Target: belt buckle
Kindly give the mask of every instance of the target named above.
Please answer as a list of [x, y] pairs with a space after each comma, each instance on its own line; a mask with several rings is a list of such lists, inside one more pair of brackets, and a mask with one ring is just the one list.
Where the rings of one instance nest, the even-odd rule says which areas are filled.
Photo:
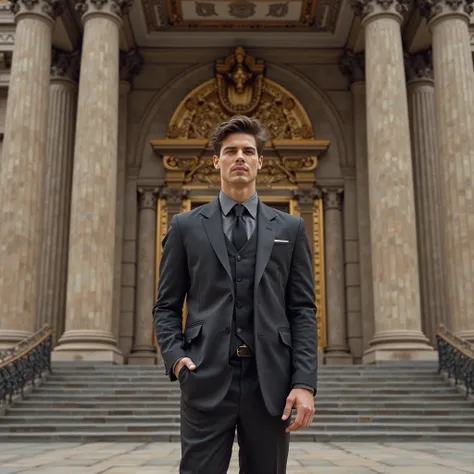
[[237, 350], [236, 352], [238, 357], [245, 357], [245, 355], [241, 353], [241, 349], [248, 349], [248, 346], [244, 344], [244, 345], [239, 346], [238, 345]]

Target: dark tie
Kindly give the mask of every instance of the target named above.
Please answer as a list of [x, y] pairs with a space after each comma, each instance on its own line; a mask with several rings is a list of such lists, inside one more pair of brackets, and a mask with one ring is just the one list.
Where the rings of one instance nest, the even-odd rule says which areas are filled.
[[240, 204], [236, 204], [233, 209], [234, 209], [235, 219], [234, 227], [232, 237], [233, 237], [232, 242], [236, 249], [239, 250], [244, 246], [247, 241], [247, 235], [244, 222], [242, 216], [245, 210], [245, 206]]

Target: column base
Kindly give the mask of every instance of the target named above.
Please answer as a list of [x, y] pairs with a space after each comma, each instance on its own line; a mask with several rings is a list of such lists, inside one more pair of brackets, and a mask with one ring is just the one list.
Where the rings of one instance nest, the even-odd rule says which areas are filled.
[[326, 365], [353, 365], [353, 358], [349, 353], [345, 352], [330, 352], [324, 355], [325, 366]]
[[116, 342], [112, 334], [104, 331], [94, 330], [72, 330], [65, 332], [58, 342], [58, 346], [53, 351], [51, 357], [53, 361], [76, 361], [107, 362], [122, 365], [124, 361], [123, 355], [120, 350], [116, 347]]
[[5, 350], [11, 348], [23, 340], [31, 336], [33, 333], [29, 331], [17, 330], [10, 330], [6, 329], [4, 330], [0, 330], [0, 350]]
[[366, 350], [363, 356], [363, 364], [371, 364], [380, 361], [396, 361], [400, 362], [413, 361], [436, 361], [439, 355], [429, 343], [428, 339], [419, 331], [386, 331], [384, 332], [378, 332], [374, 337], [370, 343], [370, 348]]
[[157, 361], [157, 356], [155, 352], [154, 352], [151, 347], [149, 348], [138, 349], [133, 351], [128, 358], [128, 365], [156, 365]]

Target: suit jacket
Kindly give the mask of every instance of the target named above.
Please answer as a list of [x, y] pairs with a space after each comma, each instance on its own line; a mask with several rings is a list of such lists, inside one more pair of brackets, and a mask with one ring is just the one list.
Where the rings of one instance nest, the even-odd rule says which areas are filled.
[[[219, 202], [215, 200], [189, 212], [175, 215], [163, 242], [157, 300], [153, 308], [153, 313], [157, 339], [166, 368], [171, 380], [177, 380], [171, 369], [177, 359], [188, 355], [196, 365], [195, 372], [183, 368], [179, 375], [183, 400], [199, 410], [212, 410], [225, 396], [230, 386], [233, 370], [229, 363], [229, 353], [234, 305], [234, 288], [223, 229]], [[304, 384], [313, 387], [316, 394], [317, 380], [317, 328], [311, 253], [302, 219], [269, 207], [260, 201], [257, 220], [257, 249], [254, 290], [254, 314], [255, 354], [260, 386], [267, 409], [271, 415], [278, 416], [282, 413], [288, 393], [295, 384]], [[182, 331], [182, 310], [185, 297], [187, 302], [186, 326]]]

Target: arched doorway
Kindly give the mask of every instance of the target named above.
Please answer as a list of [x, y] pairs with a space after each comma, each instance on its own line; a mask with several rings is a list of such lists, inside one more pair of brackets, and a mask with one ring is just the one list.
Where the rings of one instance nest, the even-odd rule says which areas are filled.
[[151, 145], [157, 157], [162, 160], [165, 171], [164, 187], [158, 203], [157, 220], [157, 280], [161, 250], [161, 243], [173, 215], [210, 201], [215, 197], [220, 184], [220, 178], [212, 163], [212, 151], [207, 140], [215, 126], [235, 114], [245, 114], [260, 119], [268, 129], [270, 136], [264, 151], [264, 165], [257, 179], [257, 187], [260, 199], [267, 204], [303, 218], [312, 247], [320, 351], [326, 347], [326, 315], [324, 273], [324, 253], [322, 199], [315, 186], [315, 170], [319, 160], [326, 152], [330, 145], [328, 141], [314, 139], [312, 124], [301, 103], [287, 90], [265, 77], [265, 63], [261, 60], [256, 60], [247, 54], [243, 48], [237, 47], [232, 55], [215, 63], [215, 77], [205, 82], [189, 93], [178, 106], [170, 121], [166, 139], [151, 140]]

